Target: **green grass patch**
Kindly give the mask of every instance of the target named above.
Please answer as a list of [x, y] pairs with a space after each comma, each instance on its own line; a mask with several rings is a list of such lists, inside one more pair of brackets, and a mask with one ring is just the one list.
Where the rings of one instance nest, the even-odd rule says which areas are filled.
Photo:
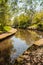
[[4, 26], [4, 30], [8, 32], [12, 29], [11, 28], [10, 26]]

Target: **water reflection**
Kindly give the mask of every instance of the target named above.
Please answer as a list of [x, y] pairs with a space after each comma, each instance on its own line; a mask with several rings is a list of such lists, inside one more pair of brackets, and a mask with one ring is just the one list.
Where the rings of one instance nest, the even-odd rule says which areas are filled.
[[14, 63], [14, 59], [15, 59], [20, 55], [29, 47], [32, 45], [33, 45], [34, 41], [39, 40], [41, 38], [43, 38], [43, 32], [35, 31], [26, 30], [18, 29], [17, 33], [13, 36], [1, 42], [0, 43], [0, 65], [10, 65]]
[[11, 51], [13, 47], [12, 43], [11, 45], [12, 41], [10, 39], [6, 39], [8, 40], [4, 40], [3, 42], [0, 42], [0, 65], [5, 65], [10, 63], [11, 58], [10, 57]]
[[15, 36], [17, 37], [15, 38], [19, 38], [26, 41], [27, 44], [35, 43], [33, 42], [36, 41], [40, 39], [41, 38], [43, 38], [43, 32], [35, 31], [28, 30], [24, 30], [20, 29], [22, 30], [19, 29], [16, 34]]

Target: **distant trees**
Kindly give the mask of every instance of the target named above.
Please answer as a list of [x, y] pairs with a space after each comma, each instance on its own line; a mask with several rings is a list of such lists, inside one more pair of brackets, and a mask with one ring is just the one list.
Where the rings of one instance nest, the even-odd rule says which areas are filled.
[[37, 12], [33, 15], [31, 25], [32, 25], [31, 28], [34, 27], [36, 29], [38, 29], [43, 30], [43, 11], [39, 11], [41, 12]]
[[[14, 18], [14, 24], [13, 25], [17, 27], [26, 27], [31, 26], [31, 25], [36, 27], [37, 28], [38, 28], [42, 27], [43, 29], [43, 11], [42, 13], [43, 9], [43, 0], [17, 0], [20, 2], [18, 3], [23, 3], [21, 7], [19, 7], [19, 11], [20, 10], [24, 12], [24, 14], [21, 14], [21, 15]], [[38, 8], [39, 7], [41, 8]], [[29, 8], [29, 9], [28, 10], [28, 8]], [[25, 16], [25, 14], [26, 14], [26, 15]]]
[[30, 23], [30, 16], [28, 16], [28, 15], [24, 13], [19, 16], [17, 16], [14, 20], [13, 26], [14, 25], [16, 27], [25, 28], [30, 25], [31, 21]]
[[43, 29], [43, 11], [39, 11], [41, 12], [35, 12], [32, 17], [30, 16], [31, 14], [30, 15], [31, 11], [29, 14], [29, 11], [27, 15], [27, 13], [23, 13], [20, 15], [15, 17], [14, 20], [13, 26], [15, 27], [24, 28], [31, 27], [37, 29]]
[[36, 12], [33, 17], [32, 22], [32, 24], [35, 24], [43, 22], [43, 12], [42, 11], [40, 12]]
[[[40, 26], [43, 25], [43, 24], [41, 24], [43, 22], [43, 12], [40, 12], [43, 11], [43, 0], [0, 0], [0, 30], [4, 30], [4, 26], [6, 26], [6, 25], [10, 25], [12, 22], [11, 22], [12, 17], [16, 17], [14, 19], [13, 22], [15, 22], [13, 23], [13, 26], [15, 26], [15, 27], [23, 27], [26, 28], [27, 26], [33, 25], [33, 24], [38, 24]], [[15, 13], [19, 14], [19, 13], [24, 12], [24, 13], [20, 14], [19, 16], [15, 16]], [[40, 7], [40, 9], [38, 9], [38, 5]], [[37, 9], [38, 9], [38, 10]], [[38, 11], [38, 12], [37, 11]], [[41, 25], [40, 25], [41, 24]]]

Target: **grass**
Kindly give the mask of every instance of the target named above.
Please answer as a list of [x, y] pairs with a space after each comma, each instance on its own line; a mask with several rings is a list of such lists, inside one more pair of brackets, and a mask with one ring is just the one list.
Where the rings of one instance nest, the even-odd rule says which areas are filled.
[[5, 26], [4, 25], [3, 30], [0, 30], [0, 34], [7, 32], [9, 32], [12, 28], [9, 26]]
[[4, 26], [4, 30], [7, 32], [9, 32], [11, 29], [11, 27], [9, 26]]

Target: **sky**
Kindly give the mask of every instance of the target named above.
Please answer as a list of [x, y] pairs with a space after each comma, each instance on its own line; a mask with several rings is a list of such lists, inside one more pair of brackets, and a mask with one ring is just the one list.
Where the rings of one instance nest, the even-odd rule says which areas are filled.
[[[41, 8], [40, 3], [43, 1], [41, 0], [40, 1], [38, 0], [35, 1], [39, 4], [36, 4], [37, 7], [36, 6], [36, 11], [40, 11], [42, 7]], [[24, 7], [22, 6], [26, 3], [25, 2], [19, 3], [21, 2], [18, 2], [18, 6], [20, 7]], [[29, 5], [27, 7], [29, 10]], [[33, 0], [33, 4], [35, 4], [34, 2]]]
[[[31, 6], [24, 1], [26, 0], [22, 0], [22, 3], [21, 1], [20, 3], [21, 0], [18, 0], [18, 2], [17, 3], [19, 8], [22, 8], [26, 5], [27, 5], [27, 9], [31, 8], [28, 6]], [[40, 3], [43, 1], [41, 0], [36, 0], [36, 3], [34, 2], [35, 0], [33, 1], [33, 5], [32, 5], [33, 7], [35, 3], [36, 5], [35, 11], [36, 9], [36, 11], [40, 11], [42, 7], [41, 8]], [[18, 11], [20, 12], [17, 14], [21, 15], [19, 14], [23, 13], [23, 10], [22, 9]], [[10, 4], [12, 4], [10, 3], [17, 0], [10, 0], [9, 0]], [[28, 1], [29, 1], [30, 0], [28, 0]], [[37, 3], [38, 3], [38, 4], [37, 5]], [[15, 15], [16, 15], [16, 14], [15, 13]], [[13, 14], [13, 16], [14, 16], [14, 15]], [[13, 18], [12, 17], [12, 19], [13, 19]]]
[[[17, 1], [18, 7], [21, 8], [23, 8], [26, 4], [27, 6], [26, 0], [10, 0], [9, 1], [11, 5], [11, 2]], [[33, 7], [35, 3], [36, 5], [36, 10], [39, 11], [40, 11], [42, 7], [41, 8], [40, 4], [43, 0], [37, 0], [33, 0], [33, 5], [32, 5]], [[30, 6], [28, 3], [27, 9], [29, 9], [29, 5]], [[36, 3], [34, 2], [36, 1]], [[28, 1], [30, 0], [27, 0]], [[21, 1], [23, 2], [20, 2]], [[37, 5], [37, 3], [38, 3], [38, 4]]]

